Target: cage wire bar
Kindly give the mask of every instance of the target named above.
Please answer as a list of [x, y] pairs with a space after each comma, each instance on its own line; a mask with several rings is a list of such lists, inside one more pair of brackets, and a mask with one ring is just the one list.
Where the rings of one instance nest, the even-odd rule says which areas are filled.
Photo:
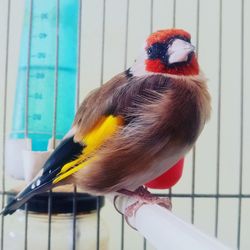
[[[2, 194], [1, 192], [2, 198], [2, 207], [4, 207], [5, 203], [5, 193], [6, 185], [5, 181], [6, 177], [5, 166], [5, 142], [6, 137], [5, 136], [6, 132], [6, 128], [7, 108], [7, 88], [8, 76], [9, 56], [9, 47], [10, 27], [10, 11], [11, 1], [8, 1], [7, 12], [7, 19], [6, 36], [6, 40], [5, 50], [6, 52], [5, 57], [5, 61], [4, 82], [4, 86], [3, 107], [3, 123], [2, 136], [3, 134], [2, 145], [3, 148], [2, 153]], [[2, 215], [1, 222], [1, 250], [3, 249], [4, 243], [4, 218]]]
[[[126, 11], [125, 28], [125, 33], [124, 50], [124, 61], [123, 66], [124, 72], [127, 69], [128, 65], [127, 65], [128, 47], [128, 34], [129, 18], [129, 14], [130, 0], [127, 0], [126, 3]], [[123, 250], [124, 250], [124, 243], [125, 223], [124, 217], [125, 216], [121, 215], [121, 240], [120, 249]]]
[[[79, 4], [78, 23], [78, 28], [79, 26], [78, 35], [78, 46], [77, 61], [77, 65], [78, 69], [80, 69], [81, 63], [81, 42], [82, 22], [82, 0], [79, 0]], [[72, 250], [76, 250], [76, 222], [77, 202], [77, 188], [75, 184], [74, 186], [73, 195], [73, 224], [72, 241], [73, 243]], [[81, 75], [80, 70], [77, 70], [76, 89], [76, 98], [75, 102], [76, 110], [79, 106], [79, 101], [80, 83], [80, 79]]]
[[244, 0], [242, 0], [241, 3], [241, 52], [240, 50], [241, 58], [240, 66], [241, 70], [240, 75], [241, 89], [241, 93], [240, 111], [241, 109], [240, 116], [240, 162], [239, 183], [239, 196], [238, 200], [239, 204], [238, 203], [239, 208], [238, 215], [238, 224], [237, 241], [237, 245], [238, 249], [240, 249], [241, 239], [240, 241], [241, 229], [241, 221], [242, 215], [241, 217], [242, 209], [242, 194], [243, 184], [242, 186], [243, 180], [243, 152], [244, 132], [244, 89], [244, 74], [245, 70], [244, 59], [244, 51], [245, 53], [244, 46], [245, 46], [244, 39], [245, 39], [244, 32], [245, 24], [244, 20], [245, 16], [244, 9], [245, 11], [245, 4]]
[[[59, 55], [59, 33], [60, 25], [59, 27], [60, 17], [60, 0], [56, 0], [56, 35], [55, 33], [56, 38], [56, 42], [55, 59], [55, 71], [54, 90], [54, 102], [53, 121], [52, 140], [52, 148], [55, 149], [56, 145], [56, 135], [57, 115], [57, 111], [58, 91], [58, 75]], [[51, 248], [51, 236], [52, 232], [51, 228], [52, 218], [52, 190], [49, 191], [48, 204], [48, 250], [52, 249]], [[74, 213], [74, 211], [71, 212]], [[74, 233], [74, 228], [73, 231]]]
[[[150, 0], [150, 22], [149, 33], [152, 33], [153, 31], [153, 26], [154, 22], [153, 24], [154, 12], [154, 0]], [[147, 240], [144, 236], [143, 241], [143, 250], [146, 250], [147, 248]], [[171, 200], [171, 187], [169, 190], [169, 196]]]
[[[103, 0], [102, 7], [103, 5], [102, 14], [102, 35], [101, 56], [101, 60], [100, 77], [100, 81], [99, 85], [101, 86], [103, 85], [104, 77], [104, 66], [105, 48], [105, 34], [106, 16], [106, 0]], [[97, 219], [96, 223], [97, 227], [96, 236], [96, 250], [99, 250], [100, 248], [100, 197], [98, 196], [96, 200], [97, 214]]]
[[[191, 191], [192, 195], [191, 204], [191, 223], [194, 224], [195, 205], [194, 192], [195, 194], [195, 179], [196, 161], [196, 146], [195, 144], [192, 150], [192, 184]], [[196, 3], [196, 52], [198, 58], [199, 56], [199, 38], [200, 20], [200, 0], [197, 0]]]
[[[218, 132], [217, 139], [217, 165], [216, 184], [216, 194], [219, 195], [220, 179], [220, 159], [221, 139], [221, 91], [222, 69], [221, 71], [222, 63], [222, 0], [220, 0], [219, 5], [219, 48], [218, 59], [219, 63], [218, 72], [218, 105], [217, 110], [218, 108], [217, 127], [217, 134]], [[215, 223], [215, 235], [217, 238], [218, 234], [218, 226], [219, 206], [219, 199], [216, 199], [216, 204]]]
[[[211, 198], [215, 198], [215, 212], [214, 235], [218, 237], [220, 199], [234, 198], [238, 200], [237, 237], [237, 248], [241, 248], [242, 199], [250, 199], [250, 194], [243, 194], [242, 190], [243, 174], [243, 156], [244, 150], [243, 146], [244, 140], [244, 96], [245, 84], [244, 79], [245, 67], [244, 63], [245, 55], [244, 31], [245, 27], [244, 16], [245, 18], [245, 1], [241, 0], [241, 35], [240, 62], [241, 66], [240, 79], [240, 94], [241, 98], [240, 107], [240, 164], [238, 194], [220, 194], [220, 180], [221, 174], [220, 170], [221, 154], [221, 114], [222, 110], [221, 106], [222, 78], [222, 45], [223, 39], [222, 35], [223, 31], [223, 0], [218, 2], [219, 8], [219, 38], [218, 42], [219, 46], [218, 55], [218, 94], [217, 135], [216, 176], [216, 193], [195, 193], [196, 183], [195, 177], [196, 165], [196, 148], [194, 147], [192, 154], [192, 177], [191, 190], [190, 194], [174, 193], [171, 189], [168, 193], [156, 194], [164, 196], [168, 195], [172, 198], [191, 198], [191, 222], [194, 223], [195, 209], [195, 200], [199, 198], [204, 199]], [[1, 206], [4, 207], [5, 203], [5, 197], [8, 192], [6, 189], [5, 158], [6, 124], [7, 114], [7, 89], [9, 65], [9, 49], [10, 27], [11, 0], [9, 0], [7, 5], [6, 38], [5, 71], [4, 75], [3, 114], [3, 127], [2, 131], [3, 135], [2, 148], [2, 177]], [[55, 147], [56, 130], [57, 104], [58, 73], [59, 39], [60, 0], [56, 0], [57, 4], [56, 37], [56, 54], [54, 91], [55, 89], [54, 108], [53, 131], [52, 133], [53, 143]], [[25, 137], [28, 137], [28, 101], [30, 62], [31, 43], [32, 31], [33, 0], [30, 1], [29, 34], [26, 93], [26, 102]], [[102, 0], [102, 30], [101, 53], [100, 86], [103, 84], [104, 76], [105, 40], [106, 14], [106, 0]], [[78, 41], [78, 46], [77, 63], [79, 69], [81, 64], [81, 47], [84, 40], [82, 32], [83, 8], [84, 0], [79, 0]], [[130, 0], [126, 0], [126, 10], [124, 52], [124, 70], [128, 69], [127, 68], [129, 23], [130, 13]], [[73, 195], [72, 228], [73, 250], [76, 250], [76, 234], [77, 188], [74, 187]], [[48, 242], [47, 249], [51, 250], [51, 239], [53, 236], [51, 229], [51, 218], [52, 196], [50, 190], [48, 201]], [[96, 203], [97, 207], [96, 234], [96, 250], [100, 249], [100, 197], [97, 197]], [[200, 17], [200, 0], [196, 0], [196, 43], [197, 53], [199, 53]], [[24, 250], [28, 249], [28, 224], [29, 213], [26, 205], [25, 209], [24, 240]], [[152, 31], [154, 26], [154, 0], [150, 0], [150, 25], [149, 30]], [[1, 250], [9, 250], [4, 248], [5, 220], [3, 216], [1, 219]], [[121, 221], [121, 238], [120, 249], [124, 250], [125, 239], [124, 220], [122, 216]], [[81, 76], [80, 70], [78, 70], [77, 81], [77, 85], [76, 106], [79, 107], [79, 95]], [[173, 17], [172, 22], [174, 28], [176, 25], [176, 20], [177, 0], [172, 0], [173, 12]], [[147, 250], [147, 241], [143, 238], [143, 249]]]
[[[31, 0], [30, 3], [30, 7], [29, 24], [28, 39], [27, 62], [26, 81], [26, 86], [25, 105], [25, 127], [24, 136], [27, 140], [28, 136], [28, 132], [29, 126], [28, 120], [29, 104], [29, 100], [28, 96], [29, 96], [30, 72], [30, 65], [31, 45], [32, 34], [33, 16], [33, 0]], [[28, 248], [28, 206], [29, 205], [25, 204], [25, 223], [24, 246], [24, 250], [27, 250]]]

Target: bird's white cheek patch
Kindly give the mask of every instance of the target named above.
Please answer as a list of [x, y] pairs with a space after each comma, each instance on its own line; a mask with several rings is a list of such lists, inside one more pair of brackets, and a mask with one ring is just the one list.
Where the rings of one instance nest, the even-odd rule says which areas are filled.
[[147, 58], [147, 55], [145, 50], [144, 47], [140, 54], [137, 58], [134, 64], [131, 68], [131, 73], [135, 76], [143, 76], [148, 74], [148, 73], [145, 69], [145, 62]]

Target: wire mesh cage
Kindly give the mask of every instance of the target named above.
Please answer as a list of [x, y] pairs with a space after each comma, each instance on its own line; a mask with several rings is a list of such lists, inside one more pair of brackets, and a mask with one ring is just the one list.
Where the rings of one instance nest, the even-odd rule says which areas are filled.
[[[153, 31], [170, 27], [179, 27], [188, 30], [192, 35], [193, 44], [195, 44], [201, 66], [209, 80], [208, 84], [212, 99], [212, 116], [193, 150], [186, 156], [183, 176], [180, 182], [170, 190], [166, 191], [157, 190], [156, 192], [171, 197], [173, 204], [173, 212], [188, 222], [193, 223], [208, 234], [215, 236], [229, 246], [243, 250], [250, 249], [250, 242], [248, 234], [250, 223], [248, 212], [250, 211], [250, 175], [248, 147], [250, 143], [248, 102], [249, 88], [248, 81], [250, 76], [247, 68], [250, 58], [248, 48], [250, 33], [246, 25], [250, 20], [250, 0], [244, 0], [145, 0], [76, 0], [78, 14], [77, 20], [76, 76], [75, 80], [76, 106], [82, 101], [89, 91], [99, 86], [116, 74], [128, 68], [136, 57], [145, 37]], [[126, 225], [123, 219], [107, 201], [103, 206], [103, 197], [93, 197], [95, 206], [91, 208], [91, 220], [81, 220], [77, 207], [79, 203], [79, 195], [75, 187], [70, 200], [70, 216], [57, 228], [57, 220], [51, 210], [55, 199], [51, 191], [46, 198], [47, 207], [42, 218], [35, 218], [26, 205], [20, 214], [1, 218], [1, 250], [9, 250], [8, 241], [17, 241], [15, 249], [32, 249], [31, 244], [34, 235], [39, 235], [36, 249], [64, 249], [56, 244], [61, 241], [65, 249], [154, 249], [147, 241]], [[20, 51], [25, 51], [20, 45], [24, 13], [25, 1], [9, 0], [0, 0], [0, 7], [0, 131], [1, 144], [0, 149], [1, 202], [3, 208], [12, 189], [23, 183], [8, 176], [5, 165], [6, 159], [6, 144], [12, 128], [12, 116], [13, 112]], [[60, 7], [64, 0], [54, 0], [56, 8], [55, 31], [51, 33], [55, 46], [55, 59], [54, 92], [58, 91], [59, 60], [60, 20], [62, 13]], [[38, 18], [46, 18], [46, 13], [36, 9], [37, 0], [29, 0], [29, 7], [28, 46], [30, 46], [33, 38], [37, 33], [34, 24]], [[54, 97], [51, 137], [56, 138], [57, 101]], [[29, 92], [25, 92], [26, 130], [24, 137], [28, 135], [28, 104]], [[79, 230], [88, 236], [78, 246]], [[59, 232], [62, 228], [66, 230], [67, 240], [63, 241]], [[18, 240], [15, 235], [17, 227], [22, 233]], [[31, 56], [31, 48], [27, 47], [27, 59]], [[94, 241], [94, 245], [87, 245], [90, 238]], [[89, 226], [90, 230], [84, 231], [84, 225]], [[42, 39], [47, 39], [46, 35], [40, 34]], [[36, 10], [40, 15], [34, 15]], [[29, 87], [28, 79], [25, 84]], [[43, 58], [44, 54], [38, 54]]]

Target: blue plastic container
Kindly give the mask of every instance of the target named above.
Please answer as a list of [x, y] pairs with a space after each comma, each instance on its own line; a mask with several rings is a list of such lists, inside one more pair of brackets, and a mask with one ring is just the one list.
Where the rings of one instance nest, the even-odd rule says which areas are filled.
[[[27, 122], [28, 138], [32, 138], [32, 150], [37, 151], [42, 151], [47, 149], [48, 140], [53, 136], [54, 106], [54, 101], [57, 97], [56, 118], [56, 139], [61, 139], [71, 126], [75, 112], [76, 89], [77, 73], [78, 33], [78, 26], [79, 4], [79, 0], [61, 0], [59, 6], [59, 32], [58, 75], [58, 89], [56, 97], [55, 88], [56, 62], [57, 4], [57, 0], [33, 0], [30, 47], [30, 54], [29, 50], [30, 5], [30, 0], [26, 0], [26, 5], [20, 52], [20, 59], [17, 83], [16, 88], [16, 95], [13, 118], [11, 137], [12, 139], [25, 137], [26, 121], [26, 114], [28, 117]], [[27, 80], [28, 81], [28, 110], [26, 106]], [[27, 79], [27, 73], [28, 67], [30, 71]], [[28, 57], [30, 57], [30, 64], [28, 65]]]

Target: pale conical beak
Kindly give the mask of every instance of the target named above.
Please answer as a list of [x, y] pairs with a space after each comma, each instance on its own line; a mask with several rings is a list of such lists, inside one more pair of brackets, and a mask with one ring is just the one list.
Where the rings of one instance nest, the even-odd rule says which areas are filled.
[[195, 50], [195, 47], [190, 43], [181, 39], [175, 39], [174, 41], [168, 49], [167, 51], [168, 57], [168, 63], [171, 64], [180, 62], [184, 62], [188, 60], [188, 58], [189, 54]]

